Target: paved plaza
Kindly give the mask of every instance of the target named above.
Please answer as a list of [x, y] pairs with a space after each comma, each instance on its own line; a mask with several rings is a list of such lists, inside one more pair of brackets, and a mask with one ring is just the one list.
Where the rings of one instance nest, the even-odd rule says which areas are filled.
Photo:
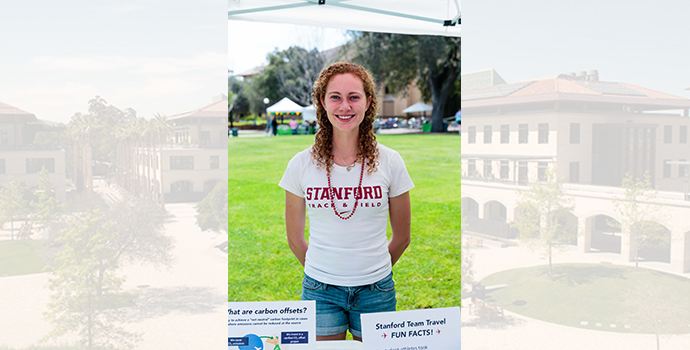
[[[654, 334], [628, 334], [582, 329], [550, 323], [526, 317], [505, 310], [503, 319], [490, 323], [480, 322], [477, 317], [469, 314], [469, 306], [471, 302], [468, 298], [463, 300], [462, 315], [462, 344], [464, 350], [493, 350], [497, 349], [534, 350], [566, 350], [599, 349], [652, 350], [657, 348]], [[471, 252], [474, 257], [474, 268], [476, 281], [497, 272], [511, 269], [549, 264], [546, 259], [524, 247], [501, 247], [484, 244], [484, 247], [472, 247]], [[583, 254], [576, 251], [576, 246], [566, 251], [554, 253], [553, 263], [572, 263], [609, 264], [634, 266], [634, 263], [622, 264], [618, 254], [600, 253]], [[677, 349], [690, 349], [690, 333], [681, 335], [665, 335], [661, 337], [661, 350]], [[649, 262], [643, 263], [641, 267], [653, 269], [671, 273], [669, 264]], [[688, 278], [687, 274], [673, 274]]]
[[[123, 326], [128, 330], [143, 333], [143, 338], [137, 349], [151, 350], [166, 349], [225, 349], [227, 293], [225, 285], [227, 278], [227, 254], [216, 247], [227, 240], [227, 235], [201, 231], [196, 224], [195, 202], [165, 205], [173, 219], [165, 226], [165, 232], [175, 240], [173, 255], [175, 259], [170, 269], [158, 270], [148, 266], [136, 265], [124, 265], [119, 275], [126, 276], [123, 291], [137, 295], [135, 307], [131, 308], [129, 322]], [[40, 344], [41, 339], [51, 330], [51, 326], [44, 318], [51, 293], [47, 288], [48, 273], [39, 273], [19, 276], [0, 277], [0, 347], [19, 348]], [[63, 338], [57, 344], [62, 344], [75, 338]], [[97, 191], [112, 191], [101, 186]]]

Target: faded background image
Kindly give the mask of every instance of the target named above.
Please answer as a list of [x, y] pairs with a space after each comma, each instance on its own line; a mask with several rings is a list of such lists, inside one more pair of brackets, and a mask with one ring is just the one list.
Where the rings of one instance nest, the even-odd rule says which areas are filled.
[[222, 349], [227, 295], [221, 282], [227, 276], [227, 91], [224, 83], [227, 66], [226, 1], [202, 1], [150, 1], [98, 3], [84, 1], [15, 3], [0, 6], [0, 29], [3, 45], [0, 63], [0, 262], [0, 349], [136, 349]]
[[468, 349], [684, 349], [690, 347], [690, 147], [688, 130], [690, 126], [690, 70], [687, 62], [688, 48], [683, 37], [690, 29], [685, 16], [690, 10], [686, 2], [628, 2], [464, 1], [464, 48], [462, 82], [462, 204], [463, 226], [463, 348]]

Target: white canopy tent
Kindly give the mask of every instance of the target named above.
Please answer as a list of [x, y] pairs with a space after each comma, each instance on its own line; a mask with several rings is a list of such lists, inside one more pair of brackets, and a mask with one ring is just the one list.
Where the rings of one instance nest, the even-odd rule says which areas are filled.
[[266, 109], [267, 113], [294, 113], [299, 112], [301, 113], [304, 107], [299, 105], [288, 98], [285, 97], [275, 104], [271, 106]]
[[426, 104], [422, 102], [418, 102], [408, 107], [401, 112], [405, 113], [409, 113], [422, 112], [432, 111], [433, 107]]
[[303, 120], [309, 122], [318, 120], [317, 119], [314, 105], [309, 105], [311, 106], [304, 107], [302, 111], [302, 116]]
[[380, 0], [374, 1], [366, 0], [228, 0], [228, 19], [260, 22], [285, 23], [352, 30], [410, 34], [418, 34], [452, 36], [460, 37], [460, 0]]

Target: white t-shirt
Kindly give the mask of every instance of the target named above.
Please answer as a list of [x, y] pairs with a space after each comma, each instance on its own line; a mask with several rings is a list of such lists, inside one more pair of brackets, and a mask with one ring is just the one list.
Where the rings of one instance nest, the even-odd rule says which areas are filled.
[[[389, 197], [398, 197], [414, 187], [404, 163], [399, 153], [385, 146], [378, 144], [379, 156], [377, 171], [368, 176], [366, 167], [362, 181], [362, 195], [353, 216], [347, 220], [337, 217], [332, 207], [328, 189], [328, 182], [325, 169], [317, 169], [309, 148], [297, 154], [291, 159], [279, 184], [285, 190], [305, 199], [309, 221], [309, 247], [306, 254], [305, 273], [318, 281], [339, 286], [357, 286], [370, 284], [385, 278], [392, 270], [391, 258], [389, 253], [386, 232], [388, 220]], [[358, 162], [349, 172], [343, 167], [334, 164], [331, 173], [331, 186], [335, 191], [334, 203], [340, 215], [347, 218], [355, 204], [355, 189], [358, 187], [362, 164]]]

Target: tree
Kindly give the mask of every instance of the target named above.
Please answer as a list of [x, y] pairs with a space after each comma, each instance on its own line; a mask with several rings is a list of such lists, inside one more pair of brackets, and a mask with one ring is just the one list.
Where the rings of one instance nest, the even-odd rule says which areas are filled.
[[[471, 247], [469, 243], [462, 243], [461, 252], [461, 288], [467, 286], [474, 284], [473, 255], [471, 251]], [[461, 226], [461, 237], [464, 233], [464, 230]], [[465, 221], [466, 216], [462, 216], [461, 221]]]
[[226, 182], [220, 181], [214, 188], [197, 206], [197, 224], [203, 231], [208, 230], [228, 233], [228, 188]]
[[690, 314], [690, 305], [683, 302], [684, 298], [679, 295], [675, 291], [669, 290], [663, 286], [653, 285], [649, 283], [640, 283], [639, 285], [629, 289], [623, 293], [624, 302], [626, 307], [629, 311], [622, 317], [622, 321], [627, 323], [639, 330], [651, 330], [655, 333], [656, 339], [656, 349], [660, 350], [660, 335], [667, 333], [683, 333], [687, 325], [687, 321]]
[[261, 89], [271, 101], [278, 101], [284, 97], [288, 97], [295, 102], [303, 106], [311, 105], [313, 102], [311, 98], [314, 83], [323, 69], [325, 64], [324, 57], [315, 49], [308, 51], [303, 48], [294, 46], [282, 51], [276, 51], [268, 55], [269, 64], [262, 72], [259, 78], [259, 82]]
[[117, 275], [118, 269], [124, 261], [150, 264], [156, 267], [170, 266], [172, 259], [171, 252], [173, 245], [172, 239], [164, 234], [163, 228], [167, 215], [164, 209], [148, 199], [125, 196], [123, 200], [112, 204], [108, 210], [92, 210], [85, 214], [75, 214], [64, 236], [57, 240], [63, 244], [55, 265], [50, 271], [49, 288], [53, 292], [46, 317], [54, 326], [49, 336], [56, 338], [71, 332], [78, 332], [82, 345], [90, 348], [132, 348], [140, 336], [124, 330], [118, 325], [125, 320], [129, 297], [121, 292], [123, 278]]
[[636, 179], [628, 173], [621, 183], [624, 190], [623, 196], [615, 197], [613, 204], [615, 210], [619, 215], [621, 220], [620, 223], [611, 223], [621, 228], [622, 234], [628, 234], [630, 238], [630, 247], [631, 259], [635, 261], [635, 267], [639, 267], [639, 254], [641, 249], [647, 247], [664, 243], [668, 243], [669, 235], [665, 229], [658, 222], [663, 220], [663, 214], [660, 210], [660, 206], [651, 204], [656, 200], [657, 192], [652, 186], [649, 174], [645, 174], [642, 178]]
[[145, 263], [158, 267], [169, 267], [173, 260], [171, 253], [174, 243], [173, 239], [165, 234], [164, 225], [170, 216], [165, 209], [150, 199], [133, 196], [125, 194], [122, 200], [112, 204], [107, 214], [107, 219], [113, 223], [113, 229], [118, 233], [109, 243], [113, 249], [113, 258], [119, 260], [124, 258], [124, 261]]
[[10, 176], [10, 181], [0, 189], [0, 223], [3, 222], [10, 221], [11, 227], [11, 239], [14, 240], [14, 220], [22, 217], [28, 213], [29, 209], [28, 201], [24, 199], [23, 182], [18, 182], [11, 177]]
[[30, 202], [30, 206], [34, 209], [31, 215], [31, 220], [39, 225], [36, 228], [49, 230], [49, 236], [53, 226], [57, 223], [59, 215], [61, 214], [64, 206], [56, 199], [48, 171], [44, 167], [39, 174], [39, 179], [38, 192], [35, 199]]
[[572, 238], [568, 233], [568, 229], [563, 218], [565, 213], [573, 210], [572, 200], [568, 199], [563, 192], [562, 183], [556, 179], [555, 171], [550, 169], [547, 173], [547, 180], [534, 182], [530, 186], [529, 190], [519, 193], [518, 206], [520, 213], [516, 218], [512, 226], [519, 231], [518, 236], [522, 242], [539, 250], [548, 258], [549, 266], [548, 273], [552, 276], [552, 262], [553, 250], [569, 243]]
[[113, 223], [104, 219], [102, 213], [96, 210], [89, 213], [82, 219], [78, 219], [73, 222], [69, 231], [65, 236], [57, 240], [63, 244], [63, 248], [58, 254], [49, 279], [49, 289], [55, 293], [51, 296], [46, 317], [54, 326], [48, 337], [56, 338], [71, 332], [76, 332], [80, 337], [80, 343], [88, 349], [115, 349], [119, 347], [130, 348], [139, 340], [140, 336], [126, 331], [119, 326], [125, 319], [121, 290], [123, 279], [115, 275], [120, 263], [113, 258], [115, 251], [109, 243], [118, 233], [113, 229]]
[[313, 91], [313, 86], [325, 64], [323, 56], [315, 49], [309, 51], [300, 47], [294, 46], [282, 51], [275, 51], [267, 55], [269, 63], [260, 73], [247, 81], [244, 90], [239, 93], [238, 100], [246, 97], [251, 112], [258, 114], [264, 113], [267, 106], [263, 103], [263, 99], [267, 98], [273, 103], [277, 102], [286, 96], [298, 104], [305, 106], [312, 104], [311, 95]]
[[370, 71], [377, 82], [385, 84], [391, 93], [406, 92], [409, 85], [415, 82], [422, 92], [433, 103], [431, 131], [441, 132], [443, 128], [443, 121], [446, 105], [456, 89], [456, 82], [460, 81], [461, 57], [460, 38], [452, 37], [363, 32], [350, 32], [354, 39], [352, 43], [357, 51], [355, 61], [362, 64]]

